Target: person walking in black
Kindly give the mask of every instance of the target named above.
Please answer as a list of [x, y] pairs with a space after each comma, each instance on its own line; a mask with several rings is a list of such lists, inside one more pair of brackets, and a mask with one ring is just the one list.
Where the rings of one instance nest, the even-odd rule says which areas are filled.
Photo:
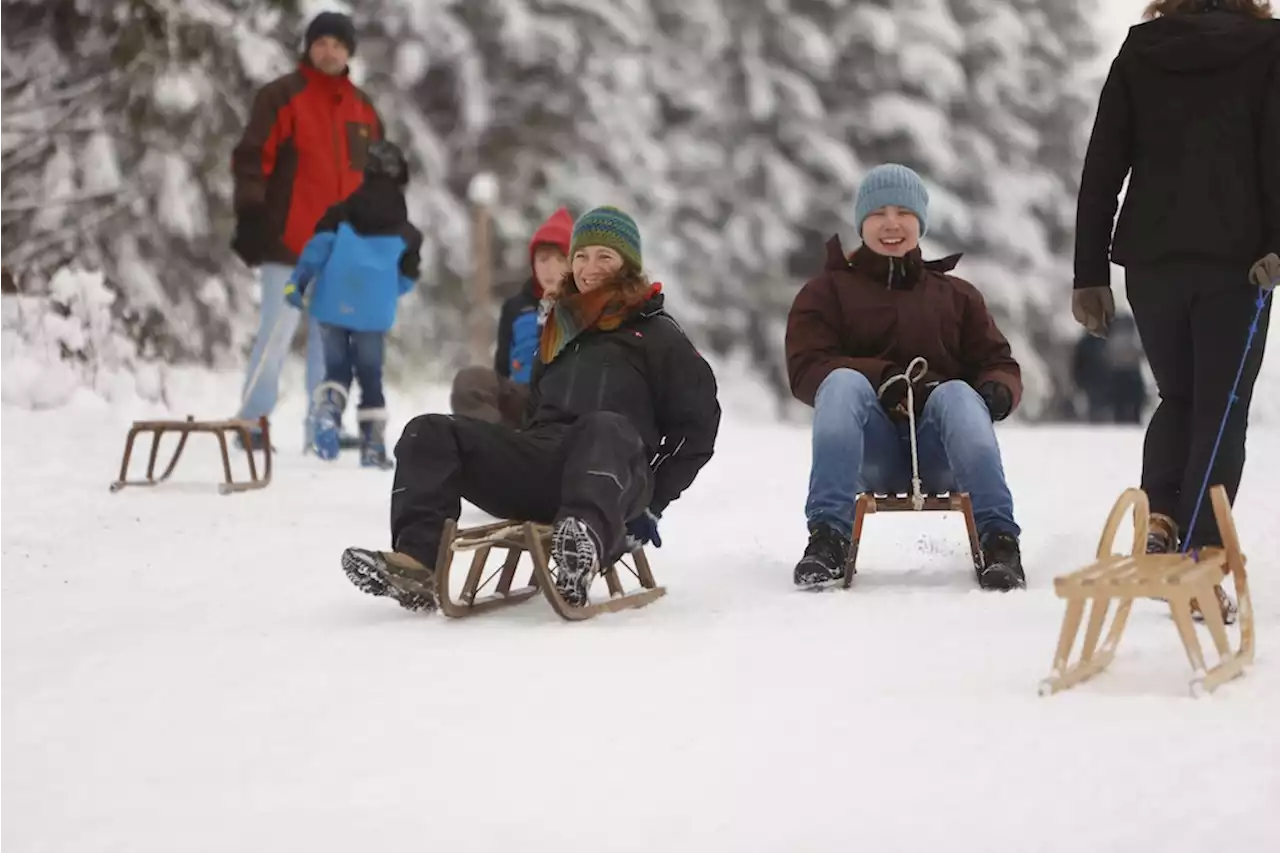
[[[1146, 10], [1147, 21], [1131, 28], [1103, 87], [1084, 166], [1078, 200], [1072, 314], [1092, 334], [1105, 338], [1116, 313], [1109, 278], [1109, 262], [1125, 267], [1127, 296], [1161, 397], [1146, 432], [1141, 481], [1152, 510], [1148, 554], [1222, 545], [1212, 513], [1200, 512], [1194, 531], [1188, 528], [1257, 308], [1258, 290], [1280, 276], [1280, 20], [1271, 19], [1270, 3], [1254, 0], [1156, 0]], [[1243, 472], [1250, 397], [1262, 362], [1270, 305], [1261, 316], [1209, 481], [1223, 485], [1233, 503]], [[1113, 236], [1118, 195], [1127, 176], [1129, 183]], [[1224, 612], [1231, 602], [1219, 591]]]

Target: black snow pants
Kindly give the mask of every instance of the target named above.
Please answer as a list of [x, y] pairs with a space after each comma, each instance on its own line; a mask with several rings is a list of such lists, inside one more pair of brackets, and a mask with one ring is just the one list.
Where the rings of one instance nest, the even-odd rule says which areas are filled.
[[641, 437], [625, 417], [611, 412], [593, 412], [568, 425], [544, 425], [521, 431], [470, 417], [433, 414], [416, 417], [407, 424], [395, 449], [397, 463], [391, 498], [391, 536], [394, 549], [434, 569], [445, 520], [459, 518], [463, 498], [498, 518], [548, 523], [570, 516], [585, 522], [599, 536], [605, 562], [623, 554], [627, 521], [641, 514], [652, 498], [653, 479]]
[[[1248, 283], [1247, 267], [1222, 262], [1178, 259], [1147, 266], [1129, 266], [1126, 271], [1126, 289], [1144, 349], [1158, 387], [1160, 401], [1150, 421], [1145, 438], [1141, 486], [1149, 497], [1151, 512], [1165, 514], [1176, 520], [1184, 541], [1195, 547], [1222, 544], [1206, 491], [1194, 530], [1188, 530], [1236, 373], [1244, 357], [1250, 324], [1257, 310], [1258, 289]], [[1209, 480], [1209, 486], [1222, 485], [1233, 504], [1244, 469], [1248, 415], [1253, 388], [1261, 366], [1270, 313], [1268, 301], [1240, 378], [1237, 394]]]

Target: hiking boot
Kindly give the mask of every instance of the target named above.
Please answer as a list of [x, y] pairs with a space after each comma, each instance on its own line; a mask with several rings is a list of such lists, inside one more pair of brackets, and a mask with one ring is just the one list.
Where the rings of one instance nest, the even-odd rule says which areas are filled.
[[804, 588], [819, 588], [845, 579], [850, 542], [849, 538], [833, 527], [824, 523], [817, 522], [810, 525], [810, 538], [803, 556], [794, 568], [793, 581], [795, 585]]
[[343, 553], [341, 560], [343, 571], [354, 586], [370, 595], [391, 597], [407, 610], [431, 612], [437, 608], [435, 572], [411, 557], [395, 551], [385, 552], [349, 547]]
[[987, 590], [1005, 591], [1024, 588], [1026, 584], [1021, 558], [1018, 538], [1007, 532], [998, 531], [984, 536], [981, 542], [983, 565], [977, 572], [977, 577], [980, 587]]
[[600, 570], [600, 549], [595, 535], [588, 525], [575, 518], [565, 518], [556, 523], [552, 531], [551, 544], [552, 558], [555, 564], [555, 584], [561, 596], [569, 606], [579, 607], [587, 604], [589, 588]]
[[1146, 554], [1167, 554], [1176, 553], [1178, 549], [1178, 528], [1176, 522], [1169, 516], [1153, 512], [1149, 517], [1149, 529], [1146, 546]]

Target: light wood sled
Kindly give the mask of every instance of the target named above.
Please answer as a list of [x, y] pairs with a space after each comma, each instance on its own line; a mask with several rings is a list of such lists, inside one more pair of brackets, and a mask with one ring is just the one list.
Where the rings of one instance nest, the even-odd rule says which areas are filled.
[[[1197, 697], [1242, 674], [1245, 667], [1253, 662], [1255, 649], [1254, 618], [1245, 565], [1226, 492], [1221, 486], [1214, 486], [1209, 493], [1224, 547], [1201, 550], [1198, 554], [1145, 554], [1149, 515], [1148, 497], [1141, 489], [1127, 489], [1114, 504], [1099, 542], [1096, 563], [1055, 580], [1055, 592], [1068, 603], [1050, 676], [1041, 683], [1040, 694], [1047, 695], [1069, 688], [1101, 672], [1113, 660], [1135, 598], [1150, 598], [1167, 602], [1193, 671], [1189, 689]], [[1228, 573], [1232, 576], [1238, 599], [1239, 648], [1233, 652], [1214, 590]], [[1197, 600], [1218, 654], [1218, 664], [1207, 669], [1196, 630], [1190, 602]], [[1128, 556], [1112, 553], [1117, 531], [1127, 512], [1133, 514], [1133, 542]], [[1078, 661], [1069, 662], [1088, 602], [1092, 604]], [[1099, 649], [1107, 614], [1113, 601], [1117, 608]]]
[[966, 492], [927, 494], [918, 510], [910, 494], [891, 495], [860, 494], [856, 501], [851, 541], [843, 584], [843, 588], [849, 588], [856, 573], [856, 563], [864, 520], [867, 515], [879, 512], [958, 512], [962, 514], [965, 522], [975, 572], [980, 572], [983, 564], [980, 546], [970, 498]]
[[[623, 559], [600, 570], [610, 594], [609, 599], [574, 607], [565, 601], [556, 587], [549, 562], [551, 527], [529, 522], [503, 521], [462, 529], [452, 520], [447, 520], [436, 565], [436, 584], [440, 610], [450, 617], [460, 618], [521, 603], [536, 595], [541, 590], [555, 612], [567, 621], [582, 621], [604, 613], [642, 607], [663, 596], [666, 590], [656, 584], [642, 547]], [[450, 574], [454, 555], [461, 552], [475, 552], [459, 598], [453, 598], [450, 586]], [[525, 585], [512, 589], [523, 554], [530, 555], [530, 572]], [[628, 592], [623, 587], [618, 569], [620, 564], [635, 577], [640, 586]], [[490, 553], [495, 548], [506, 551], [506, 555], [497, 569], [485, 575]]]
[[[272, 456], [268, 418], [264, 416], [255, 421], [236, 419], [216, 421], [196, 421], [190, 415], [184, 420], [135, 421], [128, 432], [118, 479], [110, 485], [110, 491], [117, 492], [128, 486], [154, 486], [165, 481], [172, 475], [192, 433], [210, 433], [216, 438], [220, 449], [224, 480], [218, 487], [219, 494], [228, 494], [265, 488], [270, 483], [272, 474]], [[139, 480], [128, 479], [130, 461], [135, 442], [139, 434], [144, 432], [152, 434], [145, 479]], [[239, 433], [248, 461], [249, 480], [236, 482], [232, 476], [227, 440], [229, 433]], [[158, 478], [155, 473], [160, 441], [165, 434], [170, 432], [179, 434], [178, 443], [167, 465]], [[254, 453], [250, 441], [250, 433], [255, 427], [261, 431], [264, 452], [263, 475], [258, 476]]]

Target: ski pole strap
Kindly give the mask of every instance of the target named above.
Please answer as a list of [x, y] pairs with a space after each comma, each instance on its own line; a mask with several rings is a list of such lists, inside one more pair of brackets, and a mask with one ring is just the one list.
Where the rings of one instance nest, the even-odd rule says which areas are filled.
[[1226, 405], [1198, 494], [1191, 519], [1186, 529], [1186, 533], [1181, 550], [1183, 556], [1188, 553], [1191, 539], [1208, 490], [1212, 472], [1232, 407], [1238, 400], [1238, 387], [1257, 333], [1258, 325], [1263, 311], [1272, 292], [1272, 287], [1258, 288], [1255, 313], [1249, 328], [1242, 357], [1236, 375], [1229, 393]]

